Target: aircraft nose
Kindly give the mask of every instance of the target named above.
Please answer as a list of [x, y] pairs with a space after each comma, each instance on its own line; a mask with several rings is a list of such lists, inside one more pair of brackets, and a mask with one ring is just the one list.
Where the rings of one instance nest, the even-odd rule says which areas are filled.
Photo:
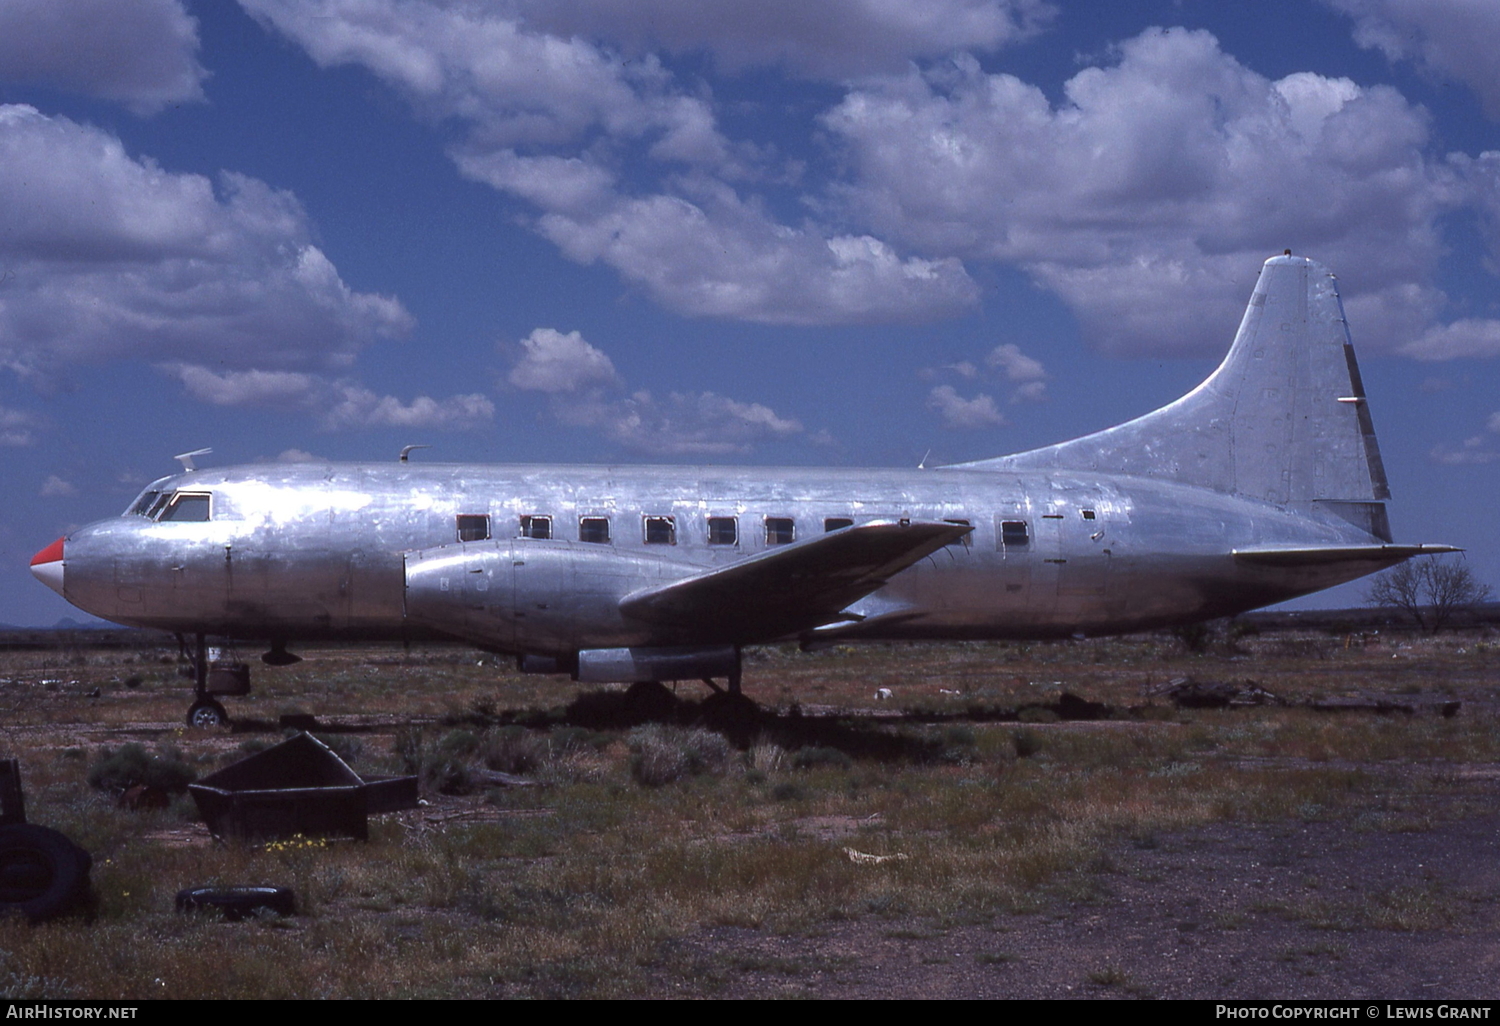
[[64, 538], [60, 538], [33, 556], [30, 565], [31, 571], [36, 578], [59, 594], [63, 596], [64, 574]]

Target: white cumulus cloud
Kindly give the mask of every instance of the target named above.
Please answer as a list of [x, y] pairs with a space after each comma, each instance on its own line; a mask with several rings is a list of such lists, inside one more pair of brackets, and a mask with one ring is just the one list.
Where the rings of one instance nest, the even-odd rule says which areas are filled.
[[696, 0], [635, 0], [627, 5], [612, 0], [515, 0], [512, 6], [534, 24], [561, 35], [609, 39], [637, 53], [659, 48], [678, 53], [708, 52], [725, 71], [760, 65], [778, 65], [797, 75], [838, 79], [900, 70], [908, 60], [946, 55], [956, 50], [988, 51], [1038, 33], [1055, 19], [1056, 7], [1041, 0], [819, 0], [761, 0], [755, 3], [714, 4]]
[[1040, 361], [1023, 353], [1018, 345], [1008, 343], [997, 346], [986, 358], [986, 363], [989, 367], [1002, 369], [1009, 380], [1016, 382], [1030, 382], [1044, 380], [1047, 376], [1044, 366]]
[[[925, 368], [918, 373], [918, 378], [931, 381], [950, 373], [968, 381], [1002, 378], [1010, 390], [1009, 403], [1040, 402], [1046, 401], [1048, 374], [1042, 362], [1026, 354], [1015, 343], [1005, 343], [997, 346], [984, 357], [982, 369], [973, 362], [966, 360], [936, 368]], [[957, 429], [1004, 425], [1008, 422], [999, 411], [992, 396], [981, 393], [971, 400], [964, 400], [952, 385], [939, 385], [928, 392], [927, 407], [938, 412], [947, 427]]]
[[41, 487], [40, 492], [41, 497], [69, 497], [77, 494], [77, 488], [71, 483], [55, 474], [48, 476]]
[[1462, 319], [1446, 325], [1438, 325], [1429, 329], [1418, 338], [1400, 347], [1401, 353], [1423, 360], [1442, 360], [1463, 357], [1492, 357], [1500, 355], [1500, 320], [1488, 319]]
[[46, 375], [66, 365], [129, 358], [219, 364], [236, 370], [348, 366], [360, 349], [377, 338], [405, 335], [413, 320], [396, 299], [352, 290], [311, 240], [310, 224], [295, 197], [246, 176], [226, 172], [217, 183], [198, 175], [170, 173], [148, 159], [129, 156], [117, 138], [103, 130], [16, 105], [0, 106], [0, 251], [7, 277], [0, 312], [0, 363], [19, 373]]
[[22, 447], [31, 445], [35, 440], [35, 433], [39, 420], [34, 415], [21, 411], [0, 406], [0, 446]]
[[124, 104], [137, 113], [150, 114], [171, 103], [204, 100], [201, 83], [208, 73], [198, 63], [197, 23], [177, 0], [7, 0], [0, 4], [0, 81], [39, 83]]
[[495, 410], [493, 403], [483, 394], [455, 395], [442, 400], [420, 395], [408, 403], [392, 396], [382, 396], [364, 387], [349, 383], [335, 385], [335, 402], [324, 414], [324, 424], [331, 429], [374, 427], [429, 427], [459, 430], [476, 428], [492, 421]]
[[[920, 251], [1016, 264], [1074, 308], [1091, 339], [1120, 352], [1221, 352], [1228, 343], [1263, 259], [1289, 246], [1329, 263], [1345, 283], [1356, 338], [1392, 345], [1425, 323], [1442, 296], [1419, 292], [1414, 313], [1410, 286], [1431, 280], [1441, 250], [1437, 219], [1470, 198], [1462, 173], [1427, 155], [1428, 116], [1393, 90], [1300, 72], [1275, 82], [1237, 63], [1207, 32], [1154, 28], [1118, 45], [1111, 62], [1085, 68], [1066, 82], [1059, 104], [1015, 76], [987, 73], [969, 56], [853, 88], [823, 121], [842, 140], [853, 170], [839, 192], [851, 216], [894, 243]], [[1405, 316], [1362, 320], [1353, 315], [1361, 301]]]
[[[684, 313], [788, 324], [864, 323], [951, 315], [975, 304], [979, 292], [958, 259], [899, 252], [885, 241], [812, 221], [792, 224], [776, 218], [747, 184], [780, 172], [766, 164], [763, 148], [724, 136], [710, 98], [682, 85], [652, 53], [631, 57], [574, 32], [546, 31], [547, 18], [505, 4], [489, 7], [424, 0], [368, 0], [360, 5], [329, 0], [242, 0], [243, 6], [326, 65], [356, 64], [368, 68], [430, 118], [460, 124], [467, 132], [451, 149], [460, 171], [532, 206], [532, 226], [575, 262], [603, 262], [665, 306]], [[1042, 8], [942, 0], [946, 10], [964, 7], [1010, 20], [1014, 10]], [[909, 18], [893, 6], [873, 5], [867, 9], [897, 23]], [[671, 11], [686, 18], [685, 5]]]
[[179, 363], [162, 364], [162, 369], [179, 379], [193, 398], [214, 405], [294, 409], [316, 415], [325, 429], [334, 430], [384, 426], [407, 427], [428, 427], [461, 430], [477, 429], [492, 421], [495, 410], [492, 401], [482, 394], [463, 394], [440, 399], [420, 395], [408, 403], [394, 396], [382, 396], [350, 379], [330, 380], [321, 375], [296, 372], [250, 370], [216, 372], [201, 366]]
[[520, 389], [554, 394], [586, 388], [613, 385], [617, 380], [616, 370], [608, 356], [585, 341], [579, 331], [563, 333], [551, 328], [536, 328], [526, 339], [520, 340], [521, 357], [514, 365], [508, 377], [509, 383]]
[[1410, 60], [1439, 77], [1460, 81], [1478, 94], [1489, 117], [1500, 121], [1500, 70], [1495, 59], [1500, 50], [1500, 6], [1490, 0], [1324, 0], [1332, 6], [1353, 17], [1355, 24], [1354, 40], [1362, 47], [1381, 50], [1391, 61]]
[[551, 414], [561, 423], [595, 430], [626, 449], [645, 454], [705, 456], [748, 453], [760, 441], [794, 436], [805, 431], [801, 422], [780, 416], [763, 404], [742, 402], [711, 392], [671, 392], [661, 399], [644, 389], [622, 395], [624, 386], [607, 354], [584, 340], [580, 332], [562, 333], [550, 328], [537, 328], [522, 342], [507, 381], [515, 387], [548, 395]]
[[948, 385], [938, 385], [929, 392], [928, 406], [939, 414], [945, 427], [956, 430], [971, 430], [983, 428], [1004, 426], [1008, 421], [999, 411], [993, 398], [983, 392], [970, 399], [962, 398], [953, 387]]
[[580, 422], [601, 428], [608, 437], [626, 448], [641, 453], [699, 456], [717, 456], [748, 453], [758, 441], [792, 436], [804, 430], [798, 421], [781, 417], [762, 404], [740, 402], [711, 392], [671, 393], [659, 400], [648, 391], [638, 391], [627, 397], [580, 408], [574, 415]]
[[1429, 458], [1435, 463], [1452, 466], [1483, 465], [1500, 459], [1500, 451], [1496, 451], [1491, 440], [1481, 436], [1473, 436], [1466, 439], [1457, 447], [1438, 445], [1429, 454]]

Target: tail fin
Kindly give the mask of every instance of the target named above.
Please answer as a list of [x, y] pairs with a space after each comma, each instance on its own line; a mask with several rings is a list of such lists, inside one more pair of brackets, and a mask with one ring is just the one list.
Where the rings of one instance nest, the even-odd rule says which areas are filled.
[[1388, 542], [1391, 537], [1383, 503], [1390, 495], [1334, 275], [1325, 266], [1289, 254], [1266, 261], [1233, 344], [1221, 366], [1192, 392], [1163, 408], [1116, 427], [1061, 444], [960, 466], [1002, 470], [1083, 470], [1171, 480], [1279, 504], [1321, 508]]

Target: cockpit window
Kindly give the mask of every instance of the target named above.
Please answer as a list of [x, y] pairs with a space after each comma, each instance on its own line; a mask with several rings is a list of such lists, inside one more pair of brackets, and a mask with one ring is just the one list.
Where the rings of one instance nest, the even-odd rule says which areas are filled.
[[206, 522], [210, 520], [211, 504], [211, 496], [206, 493], [195, 493], [179, 492], [170, 497], [156, 519], [163, 522], [169, 521], [178, 522]]
[[126, 512], [127, 515], [149, 516], [161, 496], [162, 492], [152, 489], [147, 489], [135, 500]]

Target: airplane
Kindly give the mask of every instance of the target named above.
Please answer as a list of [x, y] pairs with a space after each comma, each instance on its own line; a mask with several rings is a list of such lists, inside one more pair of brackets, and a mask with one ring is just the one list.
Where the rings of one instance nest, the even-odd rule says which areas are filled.
[[565, 674], [584, 682], [700, 680], [739, 693], [743, 648], [791, 639], [810, 647], [855, 641], [1037, 639], [1115, 634], [1211, 620], [1314, 592], [1450, 546], [1394, 544], [1385, 506], [1389, 490], [1335, 279], [1326, 266], [1286, 252], [1265, 262], [1228, 355], [1208, 379], [1177, 401], [1117, 427], [1028, 452], [929, 469], [834, 469], [665, 466], [438, 465], [398, 462], [263, 464], [200, 470], [185, 453], [182, 473], [152, 482], [122, 515], [80, 528], [35, 554], [32, 573], [77, 607], [110, 621], [196, 637], [195, 696], [187, 722], [204, 728], [227, 723], [226, 711], [207, 691], [206, 636], [269, 642], [271, 666], [296, 661], [287, 644], [300, 641], [454, 639], [515, 657], [522, 672]]

